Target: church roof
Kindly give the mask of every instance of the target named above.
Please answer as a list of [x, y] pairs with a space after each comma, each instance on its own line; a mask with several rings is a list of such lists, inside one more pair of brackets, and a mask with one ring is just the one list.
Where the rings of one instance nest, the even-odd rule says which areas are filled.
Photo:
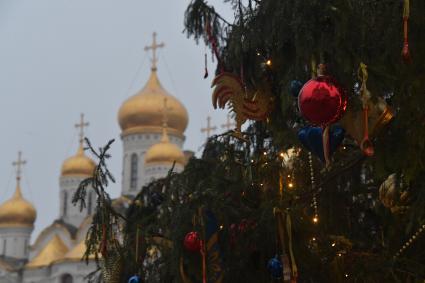
[[50, 265], [50, 264], [59, 259], [63, 257], [68, 251], [67, 247], [59, 237], [56, 234], [43, 249], [39, 253], [39, 254], [29, 261], [29, 263], [25, 266], [28, 268], [38, 268]]

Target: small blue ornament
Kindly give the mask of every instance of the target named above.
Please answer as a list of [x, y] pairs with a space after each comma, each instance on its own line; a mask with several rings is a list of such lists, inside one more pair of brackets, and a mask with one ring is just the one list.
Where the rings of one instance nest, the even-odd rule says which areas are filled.
[[161, 193], [157, 192], [153, 192], [151, 195], [151, 202], [155, 207], [161, 205], [164, 200], [164, 198]]
[[139, 276], [135, 275], [131, 277], [128, 281], [128, 283], [141, 283], [141, 278]]
[[[312, 127], [308, 126], [303, 128], [298, 131], [298, 137], [301, 142], [305, 148], [320, 158], [323, 163], [325, 159], [323, 149], [323, 141], [322, 134], [323, 130], [319, 127]], [[331, 127], [330, 131], [329, 140], [330, 154], [334, 153], [335, 151], [343, 141], [345, 134], [345, 130], [341, 127], [336, 125]]]
[[300, 81], [296, 80], [292, 80], [290, 83], [290, 92], [293, 97], [298, 97], [299, 93], [303, 86], [303, 83]]
[[271, 274], [272, 277], [276, 279], [282, 278], [283, 274], [283, 265], [281, 261], [278, 257], [279, 256], [275, 256], [275, 257], [271, 259], [268, 261], [267, 268]]

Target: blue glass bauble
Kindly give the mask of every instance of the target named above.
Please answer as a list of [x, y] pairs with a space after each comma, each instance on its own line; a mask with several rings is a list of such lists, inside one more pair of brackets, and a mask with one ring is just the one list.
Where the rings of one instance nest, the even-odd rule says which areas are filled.
[[[323, 141], [322, 134], [323, 130], [319, 127], [312, 127], [308, 126], [303, 128], [298, 131], [298, 137], [300, 141], [309, 151], [318, 156], [323, 163], [325, 159], [323, 149]], [[345, 130], [341, 127], [337, 125], [333, 125], [330, 130], [329, 140], [330, 154], [336, 151], [336, 150], [342, 142], [344, 138], [345, 134]]]
[[276, 256], [268, 261], [267, 268], [273, 278], [282, 278], [283, 274], [283, 265], [280, 259]]
[[141, 278], [139, 276], [135, 275], [131, 277], [128, 281], [128, 283], [141, 283]]
[[290, 92], [293, 97], [298, 97], [299, 93], [303, 86], [303, 83], [297, 80], [292, 80], [290, 83]]

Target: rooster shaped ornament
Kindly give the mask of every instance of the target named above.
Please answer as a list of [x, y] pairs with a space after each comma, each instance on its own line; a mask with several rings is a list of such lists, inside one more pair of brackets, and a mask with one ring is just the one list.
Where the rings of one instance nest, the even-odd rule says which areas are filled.
[[224, 109], [227, 105], [234, 113], [236, 123], [235, 136], [241, 136], [241, 127], [246, 121], [246, 120], [263, 121], [267, 119], [272, 108], [272, 96], [269, 87], [265, 85], [254, 90], [250, 89], [246, 87], [238, 76], [232, 73], [224, 72], [214, 78], [212, 85], [214, 89], [212, 96], [212, 102], [214, 109], [220, 108]]

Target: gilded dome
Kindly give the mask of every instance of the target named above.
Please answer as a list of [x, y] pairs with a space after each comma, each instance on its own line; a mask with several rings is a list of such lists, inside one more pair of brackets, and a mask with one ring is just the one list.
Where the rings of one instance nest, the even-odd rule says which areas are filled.
[[91, 176], [95, 169], [96, 165], [94, 161], [85, 155], [82, 147], [80, 144], [77, 154], [65, 160], [62, 166], [61, 173], [62, 176]]
[[145, 163], [148, 164], [169, 163], [173, 163], [174, 161], [178, 164], [183, 165], [185, 164], [185, 157], [182, 151], [178, 146], [174, 144], [169, 141], [167, 133], [165, 129], [163, 129], [163, 134], [162, 138], [160, 142], [151, 146], [146, 153], [145, 158]]
[[11, 199], [8, 200], [0, 206], [0, 227], [33, 227], [36, 217], [36, 211], [33, 205], [29, 202], [23, 198], [20, 187], [19, 180], [14, 194]]
[[169, 108], [168, 113], [168, 126], [170, 129], [170, 133], [182, 135], [186, 128], [188, 123], [188, 114], [186, 109], [182, 103], [166, 91], [162, 86], [157, 76], [156, 69], [152, 69], [150, 77], [143, 89], [136, 94], [125, 101], [119, 109], [118, 119], [123, 135], [149, 131], [155, 131], [160, 132], [162, 124], [162, 116], [161, 111], [164, 99], [167, 99]]

